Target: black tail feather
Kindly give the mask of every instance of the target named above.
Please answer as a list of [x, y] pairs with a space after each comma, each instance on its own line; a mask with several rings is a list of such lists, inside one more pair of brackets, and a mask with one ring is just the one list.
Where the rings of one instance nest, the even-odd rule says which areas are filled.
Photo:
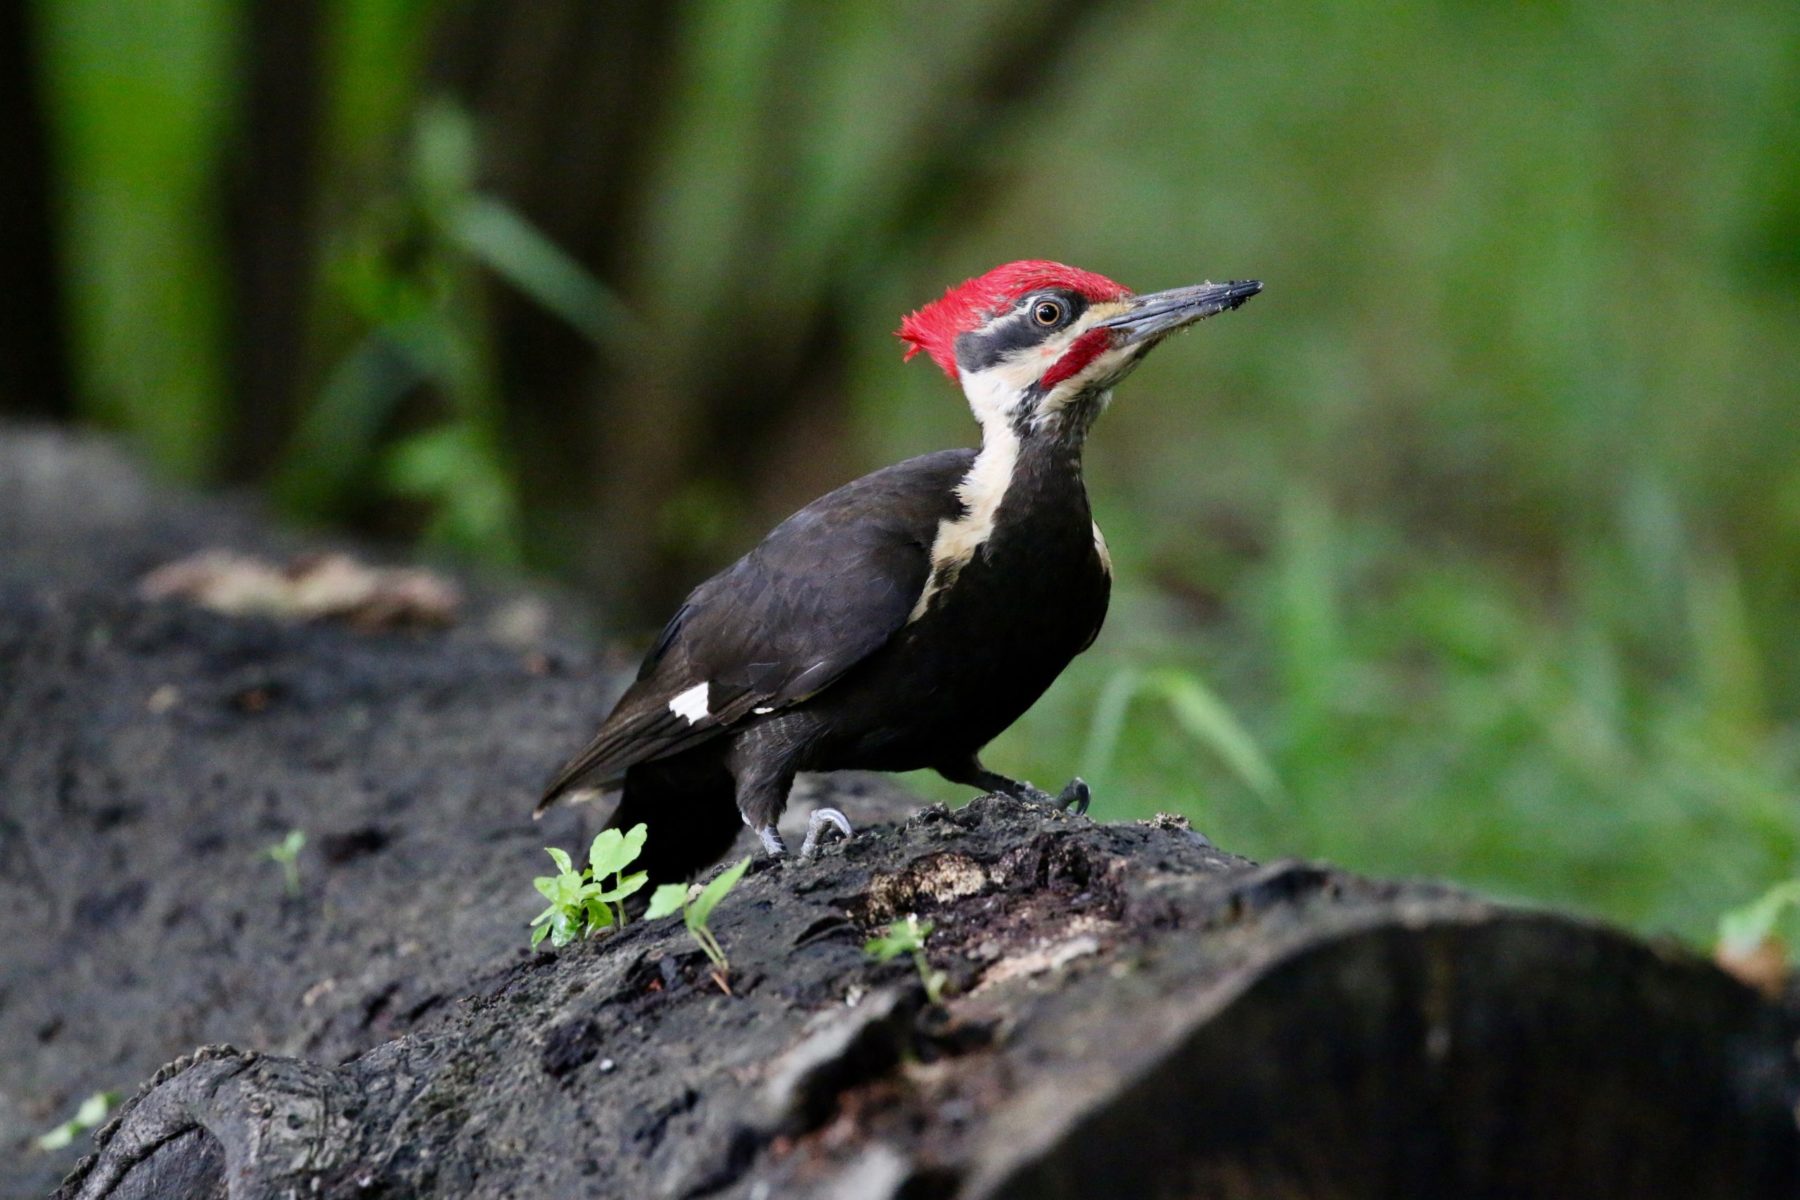
[[683, 754], [633, 766], [625, 773], [622, 794], [607, 826], [626, 830], [641, 822], [648, 827], [648, 838], [635, 868], [647, 870], [651, 885], [688, 880], [727, 855], [743, 827], [738, 815], [733, 781], [715, 744], [703, 745]]

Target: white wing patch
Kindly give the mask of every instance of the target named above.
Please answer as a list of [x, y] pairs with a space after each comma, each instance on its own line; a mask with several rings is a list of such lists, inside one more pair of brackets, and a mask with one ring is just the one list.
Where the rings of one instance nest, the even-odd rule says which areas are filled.
[[1094, 546], [1103, 570], [1108, 577], [1112, 576], [1112, 561], [1107, 543], [1101, 530], [1096, 521], [1092, 523], [1092, 530]]
[[669, 711], [687, 721], [690, 725], [694, 724], [710, 715], [708, 704], [709, 692], [709, 684], [703, 681], [677, 695], [668, 704]]

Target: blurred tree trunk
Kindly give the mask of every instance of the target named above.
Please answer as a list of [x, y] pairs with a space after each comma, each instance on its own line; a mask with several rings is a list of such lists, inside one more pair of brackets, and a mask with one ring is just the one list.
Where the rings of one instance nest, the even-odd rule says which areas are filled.
[[[371, 200], [407, 194], [404, 117], [434, 92], [447, 93], [476, 118], [483, 193], [496, 196], [628, 303], [647, 332], [605, 352], [528, 296], [494, 280], [479, 338], [492, 354], [507, 443], [534, 560], [568, 565], [621, 622], [647, 622], [786, 511], [871, 465], [853, 460], [845, 381], [851, 348], [869, 337], [860, 300], [878, 272], [965, 220], [993, 194], [994, 148], [1019, 134], [1101, 18], [1117, 19], [1129, 0], [1066, 0], [958, 11], [928, 25], [886, 9], [713, 2], [638, 5], [552, 0], [427, 5], [377, 36], [401, 39], [356, 68], [386, 72], [381, 129], [339, 130], [343, 18], [317, 0], [246, 8], [235, 124], [223, 181], [229, 252], [229, 478], [267, 481], [317, 400], [323, 366], [349, 351], [342, 306], [320, 291], [323, 238]], [[48, 237], [17, 233], [39, 256], [22, 319], [7, 324], [8, 369], [34, 372], [45, 405], [64, 405]], [[14, 104], [0, 120], [8, 139], [27, 138], [7, 236], [49, 220], [29, 105]], [[844, 111], [845, 63], [878, 68], [892, 64], [894, 47], [932, 60], [930, 87], [901, 87], [906, 73], [881, 72], [882, 103]], [[374, 420], [354, 449], [373, 464], [393, 433]], [[15, 36], [1, 50], [15, 65], [7, 87], [28, 77], [29, 43]], [[860, 111], [854, 137], [823, 161], [847, 111]], [[421, 77], [395, 57], [428, 42]]]
[[[476, 113], [483, 136], [484, 182], [638, 310], [650, 331], [629, 353], [604, 359], [556, 317], [500, 288], [493, 329], [508, 420], [538, 554], [573, 563], [584, 584], [624, 621], [652, 621], [702, 574], [739, 549], [772, 519], [860, 470], [847, 456], [845, 309], [872, 265], [940, 233], [985, 194], [986, 147], [1013, 134], [1103, 10], [1116, 15], [1122, 4], [1071, 0], [979, 24], [983, 39], [939, 87], [897, 97], [887, 119], [910, 155], [881, 167], [853, 209], [803, 211], [793, 185], [818, 117], [814, 85], [834, 46], [820, 13], [792, 4], [749, 12], [726, 5], [617, 6], [558, 0], [524, 6], [485, 0], [454, 11], [441, 26], [431, 75]], [[705, 247], [658, 248], [688, 238], [683, 220], [710, 222]]]
[[[452, 9], [439, 25], [426, 84], [449, 92], [476, 116], [481, 135], [483, 190], [497, 194], [604, 284], [616, 286], [628, 237], [629, 216], [641, 202], [647, 160], [656, 148], [684, 6], [594, 3], [589, 0], [543, 0], [526, 6], [500, 0], [480, 0]], [[633, 450], [605, 436], [614, 400], [592, 387], [595, 347], [568, 324], [509, 287], [495, 287], [490, 310], [500, 389], [534, 550], [539, 558], [567, 562], [594, 515], [584, 509], [588, 480], [612, 454], [629, 455]]]
[[[754, 528], [738, 530], [740, 536], [758, 536], [764, 526], [852, 474], [843, 454], [851, 433], [844, 405], [849, 346], [868, 332], [847, 328], [844, 319], [858, 281], [880, 261], [902, 262], [926, 242], [949, 233], [994, 193], [991, 147], [1019, 134], [1031, 110], [1086, 41], [1096, 15], [1128, 7], [1116, 0], [1062, 0], [1034, 6], [1028, 20], [1000, 20], [971, 68], [945, 86], [914, 95], [902, 118], [911, 155], [903, 169], [890, 172], [877, 199], [840, 226], [840, 238], [825, 246], [814, 271], [785, 271], [774, 322], [745, 331], [757, 338], [734, 355], [707, 358], [698, 401], [707, 413], [676, 477], [721, 470], [727, 493], [741, 497]], [[766, 117], [767, 141], [775, 152], [762, 160], [756, 196], [758, 228], [772, 225], [787, 203], [789, 173], [806, 148], [796, 132], [809, 99], [801, 80], [784, 74]], [[759, 287], [767, 262], [783, 253], [783, 246], [752, 244], [734, 266], [733, 289], [747, 295]], [[683, 560], [677, 547], [659, 595], [648, 597], [658, 608], [671, 602], [706, 564]], [[742, 386], [745, 359], [755, 368], [753, 389]]]
[[307, 324], [319, 237], [315, 199], [321, 184], [319, 145], [324, 88], [323, 33], [319, 0], [285, 0], [281, 3], [248, 5], [244, 47], [243, 122], [225, 172], [231, 334], [228, 339], [232, 387], [224, 469], [231, 479], [265, 478], [292, 434], [304, 392], [312, 383], [307, 367]]
[[4, 163], [7, 179], [0, 187], [0, 262], [6, 263], [5, 284], [0, 290], [0, 410], [62, 418], [73, 415], [64, 321], [64, 304], [55, 247], [52, 176], [37, 54], [37, 30], [28, 5], [16, 3], [0, 6], [0, 163]]

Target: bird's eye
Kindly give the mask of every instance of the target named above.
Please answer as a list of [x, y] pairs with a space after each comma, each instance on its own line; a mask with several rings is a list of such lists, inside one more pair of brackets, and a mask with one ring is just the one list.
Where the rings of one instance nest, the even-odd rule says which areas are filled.
[[1053, 300], [1041, 300], [1033, 307], [1033, 318], [1038, 325], [1046, 327], [1054, 326], [1063, 319], [1064, 309], [1062, 304]]

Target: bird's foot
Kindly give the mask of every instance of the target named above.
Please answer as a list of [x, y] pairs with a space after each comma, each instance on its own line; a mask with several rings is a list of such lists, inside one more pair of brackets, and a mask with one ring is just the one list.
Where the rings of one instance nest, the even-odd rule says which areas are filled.
[[754, 829], [766, 853], [771, 857], [777, 858], [786, 856], [788, 852], [785, 842], [774, 824], [772, 823]]
[[828, 829], [836, 829], [844, 840], [853, 837], [852, 826], [845, 815], [838, 809], [829, 807], [819, 807], [810, 814], [807, 831], [800, 853], [800, 861], [810, 861], [815, 855]]
[[[810, 814], [806, 833], [799, 855], [800, 861], [809, 861], [816, 856], [817, 850], [824, 840], [827, 830], [834, 829], [846, 840], [853, 835], [852, 826], [844, 814], [836, 808], [822, 807], [816, 809]], [[773, 823], [759, 827], [755, 831], [767, 855], [776, 858], [785, 857], [788, 853], [787, 846], [778, 829]]]
[[1091, 789], [1080, 777], [1074, 777], [1065, 786], [1058, 798], [1057, 803], [1060, 810], [1067, 811], [1071, 809], [1078, 815], [1085, 815], [1088, 811], [1091, 801]]
[[1028, 782], [1021, 782], [1012, 794], [1023, 801], [1050, 806], [1062, 811], [1072, 810], [1079, 815], [1086, 815], [1091, 801], [1091, 790], [1081, 778], [1077, 777], [1070, 780], [1058, 795], [1053, 796]]

